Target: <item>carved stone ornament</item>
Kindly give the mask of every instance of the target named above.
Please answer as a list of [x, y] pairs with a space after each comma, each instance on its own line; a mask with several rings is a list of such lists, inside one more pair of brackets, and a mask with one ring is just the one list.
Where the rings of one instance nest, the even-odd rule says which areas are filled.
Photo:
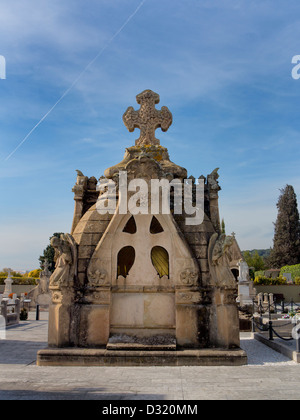
[[50, 278], [49, 289], [59, 289], [62, 287], [72, 287], [74, 284], [74, 279], [77, 273], [77, 245], [73, 237], [69, 234], [62, 234], [59, 238], [55, 236], [51, 238], [51, 244], [55, 250], [55, 270]]
[[222, 190], [221, 189], [218, 182], [219, 175], [218, 172], [219, 168], [216, 168], [212, 173], [207, 176], [207, 183], [208, 185], [210, 198], [218, 198], [218, 191]]
[[177, 293], [176, 294], [176, 304], [200, 304], [203, 298], [201, 293], [199, 292], [181, 291]]
[[103, 304], [109, 304], [110, 302], [110, 296], [111, 296], [110, 292], [104, 291], [95, 290], [85, 294], [84, 298], [83, 296], [83, 301], [84, 303]]
[[198, 277], [198, 273], [189, 269], [186, 269], [180, 273], [180, 283], [183, 285], [191, 286], [197, 284]]
[[89, 286], [93, 287], [97, 287], [105, 285], [108, 283], [107, 280], [107, 273], [105, 270], [101, 269], [101, 270], [98, 269], [94, 271], [88, 271]]
[[208, 258], [211, 276], [215, 285], [220, 287], [229, 288], [236, 288], [237, 286], [236, 281], [231, 271], [230, 266], [230, 262], [232, 259], [232, 255], [233, 246], [235, 239], [231, 236], [227, 236], [224, 234], [219, 235], [215, 232], [210, 239], [208, 250]]
[[125, 170], [127, 171], [128, 179], [129, 180], [137, 178], [146, 180], [148, 181], [154, 178], [160, 179], [165, 177], [165, 174], [161, 167], [159, 163], [149, 156], [142, 154], [137, 158], [132, 160], [126, 165]]
[[62, 301], [62, 293], [59, 291], [54, 291], [52, 294], [52, 302], [55, 303], [61, 303]]
[[160, 144], [159, 140], [155, 138], [155, 130], [161, 126], [162, 131], [167, 131], [172, 123], [172, 115], [167, 107], [163, 106], [160, 111], [155, 108], [155, 104], [159, 103], [159, 95], [151, 90], [145, 90], [136, 96], [137, 103], [141, 105], [140, 109], [137, 111], [132, 107], [128, 107], [123, 116], [123, 120], [125, 125], [130, 132], [133, 132], [135, 128], [140, 128], [140, 137], [136, 140], [135, 144], [139, 146], [146, 145], [158, 145]]

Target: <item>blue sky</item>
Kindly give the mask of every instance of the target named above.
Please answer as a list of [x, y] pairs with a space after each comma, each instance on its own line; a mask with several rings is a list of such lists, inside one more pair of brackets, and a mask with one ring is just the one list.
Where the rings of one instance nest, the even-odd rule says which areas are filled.
[[[280, 188], [290, 183], [300, 197], [299, 154], [300, 132], [300, 81], [292, 78], [292, 57], [300, 53], [300, 3], [296, 0], [145, 0], [90, 0], [86, 2], [75, 0], [0, 0], [0, 54], [6, 59], [6, 80], [0, 80], [0, 269], [9, 266], [15, 269], [31, 269], [39, 267], [38, 259], [54, 231], [70, 232], [74, 205], [72, 189], [76, 179], [76, 169], [80, 169], [85, 175], [99, 178], [107, 167], [114, 165], [122, 159], [126, 147], [133, 145], [139, 130], [129, 134], [121, 118], [128, 106], [138, 107], [134, 97], [147, 88], [161, 94], [159, 107], [166, 105], [173, 114], [173, 123], [166, 134], [157, 129], [156, 136], [169, 151], [171, 160], [184, 167], [195, 177], [208, 174], [218, 166], [220, 177], [220, 215], [225, 221], [227, 234], [234, 231], [242, 249], [272, 247], [273, 227], [277, 214], [276, 204]], [[85, 71], [66, 95], [15, 152], [16, 148], [98, 54], [97, 58]]]

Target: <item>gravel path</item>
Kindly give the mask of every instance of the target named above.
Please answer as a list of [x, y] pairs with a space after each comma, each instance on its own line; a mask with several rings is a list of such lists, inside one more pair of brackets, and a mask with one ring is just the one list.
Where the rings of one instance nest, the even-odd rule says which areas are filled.
[[241, 348], [246, 351], [248, 359], [248, 365], [251, 366], [255, 365], [259, 366], [263, 365], [266, 366], [270, 366], [274, 365], [279, 366], [292, 365], [296, 365], [298, 364], [280, 353], [275, 351], [269, 347], [252, 338], [251, 337], [251, 333], [241, 333]]

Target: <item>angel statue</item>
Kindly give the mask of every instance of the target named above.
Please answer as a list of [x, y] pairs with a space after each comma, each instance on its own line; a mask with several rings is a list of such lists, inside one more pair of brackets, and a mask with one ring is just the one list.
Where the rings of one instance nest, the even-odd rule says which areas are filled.
[[234, 236], [227, 236], [224, 234], [219, 235], [215, 232], [210, 239], [208, 250], [208, 259], [211, 273], [215, 286], [231, 287], [236, 288], [236, 282], [230, 268], [231, 255], [231, 251], [233, 244], [235, 240]]
[[77, 245], [73, 237], [69, 234], [61, 234], [60, 238], [53, 236], [50, 241], [51, 246], [55, 249], [55, 270], [50, 278], [50, 288], [58, 288], [62, 286], [72, 286], [74, 283], [74, 278], [77, 273]]

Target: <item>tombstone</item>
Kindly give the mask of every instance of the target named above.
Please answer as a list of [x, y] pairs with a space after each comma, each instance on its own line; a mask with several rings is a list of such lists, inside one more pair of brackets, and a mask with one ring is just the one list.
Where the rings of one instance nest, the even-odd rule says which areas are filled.
[[239, 269], [239, 273], [238, 280], [240, 283], [244, 283], [249, 282], [250, 279], [249, 274], [249, 269], [248, 265], [245, 261], [241, 259], [238, 264]]
[[263, 294], [261, 291], [260, 293], [258, 293], [257, 297], [258, 303], [259, 308], [263, 303]]
[[30, 308], [35, 309], [37, 304], [38, 305], [45, 310], [47, 310], [51, 301], [51, 293], [49, 289], [49, 285], [51, 274], [49, 267], [49, 263], [46, 258], [43, 265], [43, 270], [41, 271], [37, 280], [38, 285], [28, 293], [27, 298], [30, 302]]
[[[20, 319], [20, 300], [16, 298], [15, 302], [14, 311], [10, 311], [12, 310], [8, 307], [9, 303], [9, 299], [3, 299], [1, 303], [1, 315], [0, 320], [3, 326], [3, 322], [5, 326], [6, 326], [18, 324]], [[3, 332], [3, 328], [2, 329], [2, 334]], [[1, 330], [1, 325], [0, 328]]]
[[243, 306], [248, 306], [250, 307], [252, 305], [253, 299], [255, 296], [255, 292], [253, 288], [253, 283], [250, 278], [249, 273], [249, 268], [247, 262], [242, 259], [241, 258], [237, 265], [239, 269], [238, 284], [238, 298], [240, 302], [240, 306], [245, 307]]
[[[166, 106], [159, 110], [155, 107], [159, 102], [159, 95], [147, 89], [136, 97], [140, 110], [129, 107], [123, 116], [123, 120], [130, 133], [136, 128], [140, 128], [140, 137], [135, 141], [135, 145], [127, 148], [123, 160], [116, 165], [106, 169], [97, 189], [93, 177], [89, 178], [78, 170], [74, 191], [75, 206], [71, 232], [51, 239], [51, 244], [54, 248], [56, 265], [49, 284], [52, 296], [49, 312], [48, 348], [38, 351], [37, 364], [42, 365], [69, 364], [120, 365], [245, 364], [247, 360], [245, 352], [239, 348], [239, 320], [236, 302], [237, 292], [237, 283], [231, 271], [232, 254], [235, 238], [221, 233], [218, 203], [218, 196], [220, 189], [218, 167], [206, 177], [188, 178], [186, 169], [170, 161], [168, 151], [155, 136], [155, 130], [159, 127], [165, 132], [172, 123], [172, 115]], [[170, 193], [169, 213], [151, 201], [155, 193], [151, 189], [156, 180], [161, 184], [174, 181], [175, 188]], [[184, 192], [188, 190], [196, 215], [198, 210], [203, 217], [202, 223], [190, 224], [190, 209], [178, 213], [178, 200], [185, 198]], [[203, 212], [198, 208], [197, 184], [203, 186]], [[132, 189], [137, 183], [141, 188]]]
[[4, 280], [5, 286], [5, 287], [2, 298], [8, 298], [9, 295], [12, 294], [12, 287], [13, 279], [11, 277], [11, 268], [7, 269], [8, 273], [8, 276], [6, 280]]
[[269, 293], [269, 302], [271, 308], [274, 304], [274, 294], [273, 293]]

